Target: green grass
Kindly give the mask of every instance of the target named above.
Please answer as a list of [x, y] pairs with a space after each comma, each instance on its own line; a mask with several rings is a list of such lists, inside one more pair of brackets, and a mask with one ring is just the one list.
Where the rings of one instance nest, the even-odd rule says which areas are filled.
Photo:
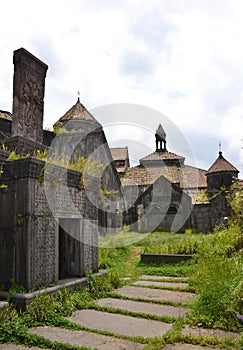
[[76, 310], [90, 308], [94, 303], [94, 299], [105, 296], [114, 288], [120, 287], [120, 281], [115, 274], [110, 273], [106, 276], [100, 276], [96, 278], [90, 276], [88, 288], [82, 289], [78, 291], [71, 291], [65, 290], [57, 292], [55, 295], [43, 295], [39, 297], [30, 305], [26, 311], [18, 312], [12, 304], [2, 315], [0, 312], [0, 343], [4, 343], [13, 342], [17, 344], [23, 344], [29, 346], [35, 346], [57, 350], [64, 349], [74, 350], [79, 349], [90, 349], [87, 347], [78, 347], [62, 344], [52, 342], [36, 335], [29, 334], [27, 329], [37, 326], [52, 326], [70, 328], [70, 324], [64, 317], [71, 315]]
[[[202, 234], [189, 234], [161, 232], [156, 232], [149, 234], [145, 234], [142, 239], [138, 239], [133, 245], [115, 248], [101, 248], [100, 253], [101, 264], [110, 270], [115, 271], [120, 277], [131, 276], [130, 284], [142, 274], [164, 276], [172, 276], [189, 277], [189, 288], [196, 291], [199, 297], [193, 306], [193, 310], [188, 321], [195, 325], [200, 324], [205, 327], [217, 327], [228, 330], [242, 331], [243, 329], [234, 313], [227, 309], [233, 309], [237, 313], [243, 314], [243, 261], [242, 254], [238, 252], [243, 248], [243, 236], [239, 227], [235, 226], [227, 229], [217, 231], [208, 235]], [[176, 264], [172, 264], [150, 265], [141, 263], [140, 258], [140, 254], [145, 252], [154, 253], [194, 253], [194, 259]], [[117, 242], [121, 242], [123, 233], [103, 238], [103, 245], [107, 238], [111, 246], [111, 239], [113, 239], [113, 246], [115, 247]], [[126, 232], [124, 235], [125, 242], [128, 238], [132, 242], [134, 233]], [[134, 234], [136, 238], [142, 238], [138, 234]]]
[[[243, 315], [243, 257], [241, 251], [243, 247], [243, 236], [239, 227], [234, 226], [226, 230], [220, 231], [211, 236], [201, 248], [197, 256], [197, 264], [191, 277], [190, 284], [195, 290], [199, 296], [198, 300], [195, 302], [191, 316], [191, 322], [198, 323], [208, 327], [218, 327], [231, 330], [243, 331], [243, 328], [236, 316], [237, 313]], [[234, 310], [234, 312], [230, 312], [229, 309]]]
[[99, 246], [102, 248], [116, 248], [125, 247], [133, 245], [142, 248], [142, 253], [161, 254], [193, 254], [198, 252], [198, 249], [204, 242], [207, 239], [205, 234], [194, 233], [188, 234], [181, 233], [159, 232], [145, 233], [127, 232], [122, 231], [122, 232], [104, 237], [100, 237], [99, 242]]
[[99, 247], [102, 248], [117, 248], [130, 246], [144, 240], [146, 238], [144, 237], [149, 237], [149, 233], [142, 233], [132, 232], [122, 231], [120, 232], [115, 234], [111, 234], [104, 237], [103, 236], [99, 237]]
[[[184, 321], [193, 325], [200, 324], [204, 327], [216, 327], [233, 331], [242, 331], [243, 329], [234, 313], [227, 310], [230, 308], [243, 315], [243, 258], [240, 251], [243, 247], [243, 238], [240, 229], [236, 226], [207, 235], [199, 234], [179, 234], [164, 232], [156, 232], [149, 234], [140, 234], [132, 232], [124, 232], [106, 237], [100, 237], [99, 260], [100, 269], [106, 269], [108, 273], [107, 277], [102, 276], [97, 279], [90, 275], [89, 288], [78, 291], [67, 291], [59, 292], [55, 296], [47, 295], [39, 297], [25, 312], [17, 312], [12, 305], [0, 318], [0, 342], [10, 342], [43, 348], [73, 350], [79, 348], [72, 346], [55, 343], [38, 336], [29, 334], [27, 330], [31, 327], [47, 325], [75, 329], [85, 329], [66, 320], [65, 317], [78, 309], [93, 308], [116, 313], [120, 310], [96, 306], [94, 302], [96, 298], [105, 297], [119, 297], [113, 290], [123, 284], [120, 278], [129, 276], [130, 280], [125, 283], [131, 284], [143, 274], [149, 275], [189, 277], [189, 287], [196, 291], [199, 299], [192, 305], [192, 312], [186, 320], [160, 319], [166, 321], [174, 321], [172, 330], [162, 337], [156, 337], [152, 339], [137, 338], [133, 341], [144, 342], [146, 350], [153, 350], [160, 349], [167, 343], [181, 342], [234, 349], [240, 349], [242, 345], [242, 339], [237, 346], [233, 341], [228, 342], [221, 340], [182, 336], [180, 330]], [[192, 253], [196, 256], [192, 260], [175, 264], [143, 264], [140, 260], [140, 254], [145, 252], [154, 253]], [[152, 315], [136, 314], [124, 310], [120, 313], [138, 317], [158, 319]], [[107, 334], [107, 332], [95, 331], [96, 333]], [[138, 298], [135, 300], [146, 301]], [[162, 304], [158, 301], [153, 303]], [[183, 306], [179, 304], [175, 306]]]
[[153, 232], [137, 243], [137, 245], [143, 247], [143, 253], [154, 254], [193, 254], [197, 253], [199, 248], [204, 242], [208, 237], [204, 234], [193, 233], [189, 234], [178, 233], [160, 232]]

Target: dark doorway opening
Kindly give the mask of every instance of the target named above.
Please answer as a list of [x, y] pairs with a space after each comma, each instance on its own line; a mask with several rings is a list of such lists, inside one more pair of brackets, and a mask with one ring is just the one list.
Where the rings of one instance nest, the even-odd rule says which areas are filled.
[[62, 279], [74, 277], [79, 277], [81, 268], [80, 264], [81, 254], [80, 229], [80, 219], [59, 219], [59, 279]]
[[101, 235], [105, 235], [107, 230], [107, 212], [102, 210], [103, 209], [99, 209], [98, 212], [98, 220], [99, 232]]

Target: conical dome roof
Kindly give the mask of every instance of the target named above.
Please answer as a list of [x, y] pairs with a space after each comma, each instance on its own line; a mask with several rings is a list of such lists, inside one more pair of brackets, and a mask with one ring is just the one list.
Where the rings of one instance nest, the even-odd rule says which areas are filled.
[[218, 158], [216, 160], [211, 166], [208, 170], [206, 174], [208, 174], [220, 172], [235, 172], [239, 173], [238, 169], [236, 168], [229, 162], [224, 158], [221, 151], [220, 150]]
[[166, 138], [166, 134], [162, 126], [160, 125], [162, 124], [159, 124], [158, 129], [156, 131], [156, 135], [160, 136], [161, 138], [165, 140]]
[[56, 127], [64, 126], [66, 123], [71, 122], [80, 122], [84, 121], [86, 122], [90, 122], [98, 127], [102, 127], [101, 126], [98, 122], [92, 115], [84, 106], [84, 105], [80, 103], [79, 97], [76, 103], [76, 104], [71, 107], [54, 125], [54, 129]]

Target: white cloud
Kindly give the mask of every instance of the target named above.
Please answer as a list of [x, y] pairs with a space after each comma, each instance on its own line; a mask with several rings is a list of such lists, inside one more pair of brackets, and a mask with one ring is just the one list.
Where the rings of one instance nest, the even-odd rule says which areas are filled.
[[[243, 57], [242, 37], [243, 27], [242, 17], [243, 11], [243, 4], [241, 0], [198, 0], [192, 1], [184, 0], [170, 1], [152, 0], [148, 2], [144, 0], [93, 0], [89, 1], [72, 0], [50, 1], [44, 0], [39, 4], [29, 0], [18, 1], [10, 0], [3, 5], [1, 20], [0, 49], [1, 60], [0, 73], [0, 109], [12, 110], [12, 52], [20, 47], [24, 47], [49, 65], [46, 82], [45, 111], [45, 126], [49, 127], [75, 103], [79, 90], [82, 102], [90, 109], [96, 106], [112, 103], [124, 102], [141, 104], [156, 109], [171, 119], [190, 140], [196, 154], [200, 154], [199, 164], [210, 166], [212, 158], [216, 157], [218, 140], [223, 140], [223, 149], [230, 159], [240, 163], [239, 142], [242, 137], [243, 75], [241, 68]], [[200, 147], [206, 147], [203, 153]]]

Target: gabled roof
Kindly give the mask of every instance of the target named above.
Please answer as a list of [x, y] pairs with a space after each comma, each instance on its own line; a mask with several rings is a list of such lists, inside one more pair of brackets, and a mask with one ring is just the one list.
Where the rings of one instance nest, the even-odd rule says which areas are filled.
[[220, 172], [239, 172], [237, 168], [236, 168], [229, 162], [224, 158], [221, 151], [220, 150], [218, 158], [216, 160], [211, 166], [208, 170], [206, 174], [208, 174]]
[[186, 179], [186, 187], [189, 188], [207, 188], [206, 174], [206, 170], [190, 166], [186, 165], [182, 168], [183, 170], [183, 172]]
[[168, 160], [185, 160], [185, 157], [178, 155], [174, 153], [167, 151], [163, 151], [165, 152], [154, 152], [146, 156], [140, 160], [140, 162], [145, 160], [146, 161], [154, 161], [159, 160], [157, 161]]
[[153, 184], [156, 179], [157, 179], [159, 175], [157, 177], [154, 172], [153, 174], [152, 174], [149, 169], [144, 168], [140, 167], [135, 167], [128, 169], [127, 173], [123, 176], [122, 175], [121, 180], [122, 186], [137, 186], [135, 185], [142, 186], [147, 186]]
[[128, 169], [127, 173], [121, 178], [122, 186], [147, 186], [153, 184], [160, 176], [164, 176], [167, 179], [174, 184], [178, 184], [182, 188], [206, 188], [207, 186], [205, 174], [207, 170], [200, 169], [190, 166], [185, 165], [181, 167], [169, 166], [145, 168], [139, 166]]
[[100, 128], [101, 126], [98, 122], [86, 108], [80, 102], [79, 97], [75, 105], [72, 106], [54, 125], [54, 127], [60, 125], [64, 124], [70, 121], [88, 121], [97, 124]]
[[114, 161], [119, 160], [126, 160], [128, 157], [128, 147], [119, 147], [115, 148], [110, 148], [111, 154]]

